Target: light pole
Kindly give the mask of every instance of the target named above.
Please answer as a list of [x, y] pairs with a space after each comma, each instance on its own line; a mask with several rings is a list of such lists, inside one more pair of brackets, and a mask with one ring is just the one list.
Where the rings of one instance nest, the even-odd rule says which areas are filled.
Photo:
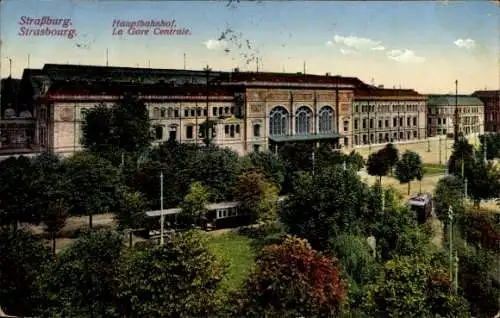
[[453, 210], [451, 205], [450, 204], [448, 212], [449, 224], [449, 259], [450, 257], [449, 263], [450, 279], [453, 283], [453, 251], [452, 253], [453, 247], [452, 243], [453, 241], [453, 236], [452, 232], [453, 222]]
[[164, 220], [163, 201], [163, 173], [161, 170], [160, 177], [160, 210], [161, 214], [160, 219], [160, 244], [163, 245], [164, 245]]
[[455, 275], [453, 283], [453, 287], [454, 293], [456, 296], [458, 292], [458, 268], [459, 264], [458, 249], [455, 255]]

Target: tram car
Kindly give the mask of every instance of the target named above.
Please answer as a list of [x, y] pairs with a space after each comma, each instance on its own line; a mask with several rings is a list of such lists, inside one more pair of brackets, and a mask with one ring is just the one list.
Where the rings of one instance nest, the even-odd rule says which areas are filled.
[[413, 196], [407, 201], [412, 211], [414, 211], [416, 217], [419, 223], [422, 224], [426, 222], [429, 217], [431, 217], [433, 209], [433, 205], [432, 196], [426, 193], [420, 193]]

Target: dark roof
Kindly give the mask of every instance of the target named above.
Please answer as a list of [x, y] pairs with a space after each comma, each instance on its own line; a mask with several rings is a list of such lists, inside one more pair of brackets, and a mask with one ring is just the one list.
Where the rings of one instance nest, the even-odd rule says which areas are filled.
[[479, 91], [475, 91], [472, 95], [480, 98], [483, 97], [500, 97], [500, 90], [477, 90]]
[[[79, 81], [59, 81], [52, 84], [48, 92], [49, 95], [56, 95], [62, 93], [66, 95], [100, 95], [105, 94], [118, 96], [126, 93], [148, 95], [164, 95], [187, 96], [206, 96], [207, 89], [205, 85], [197, 85], [173, 86], [165, 83], [161, 84], [122, 83], [112, 82], [104, 82], [100, 83]], [[209, 96], [233, 96], [233, 91], [225, 87], [211, 87], [209, 91]]]
[[428, 95], [428, 106], [452, 106], [456, 105], [463, 106], [484, 106], [483, 102], [478, 98], [473, 96], [465, 95], [458, 95], [458, 96], [449, 94], [451, 95]]
[[367, 97], [406, 97], [406, 98], [410, 97], [414, 97], [425, 98], [425, 96], [419, 93], [412, 89], [391, 89], [379, 88], [374, 86], [370, 86], [366, 85], [365, 87], [360, 87], [355, 89], [354, 94], [354, 99], [361, 99]]
[[300, 83], [323, 84], [344, 84], [356, 86], [364, 86], [366, 84], [357, 78], [353, 77], [348, 77], [324, 75], [307, 74], [297, 73], [285, 73], [263, 72], [234, 72], [222, 74], [219, 78], [220, 81], [229, 82], [263, 82], [286, 83]]

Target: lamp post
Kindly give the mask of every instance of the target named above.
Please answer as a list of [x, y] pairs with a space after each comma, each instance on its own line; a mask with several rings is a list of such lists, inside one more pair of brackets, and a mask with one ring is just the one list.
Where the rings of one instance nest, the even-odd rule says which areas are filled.
[[161, 214], [160, 219], [160, 244], [163, 245], [164, 245], [164, 220], [163, 201], [163, 173], [161, 170], [160, 177], [160, 210]]
[[452, 232], [453, 222], [453, 210], [451, 205], [450, 204], [448, 212], [449, 224], [449, 259], [450, 257], [449, 262], [450, 279], [453, 283], [453, 251], [452, 253], [453, 247], [452, 243], [453, 241], [453, 236]]

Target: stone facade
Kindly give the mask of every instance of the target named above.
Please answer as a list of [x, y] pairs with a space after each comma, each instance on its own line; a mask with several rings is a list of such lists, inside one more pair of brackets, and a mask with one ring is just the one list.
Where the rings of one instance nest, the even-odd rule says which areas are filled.
[[500, 133], [500, 90], [492, 90], [488, 91], [477, 91], [472, 94], [479, 98], [483, 102], [484, 106], [484, 130], [487, 132], [493, 132]]

